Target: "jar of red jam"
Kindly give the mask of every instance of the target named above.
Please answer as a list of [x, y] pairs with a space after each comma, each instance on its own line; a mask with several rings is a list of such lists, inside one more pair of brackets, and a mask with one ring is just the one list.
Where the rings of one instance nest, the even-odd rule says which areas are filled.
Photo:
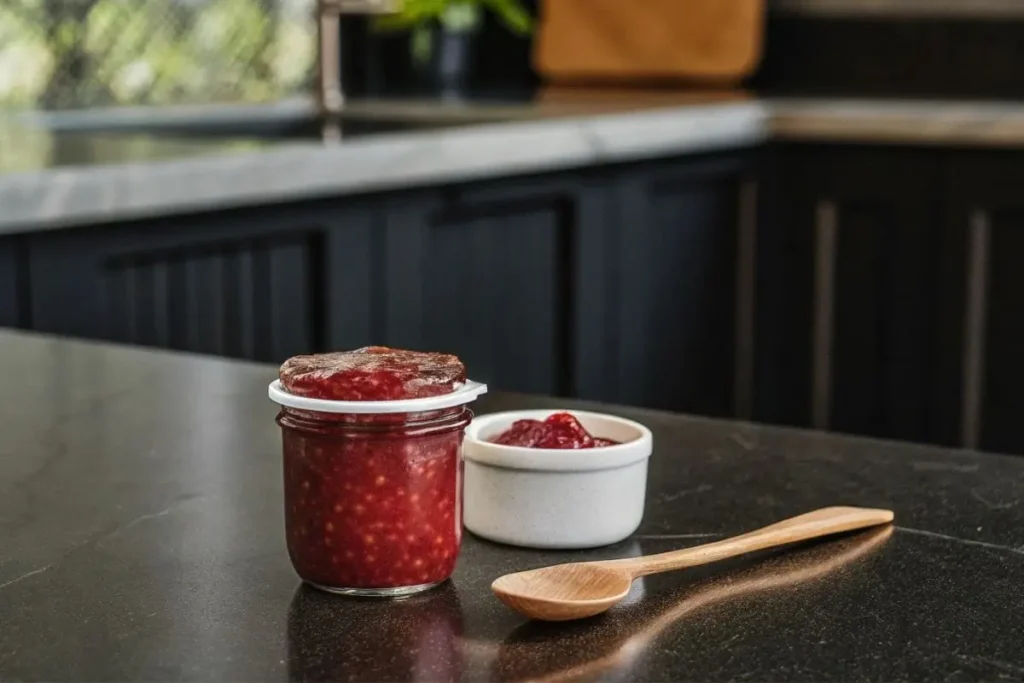
[[280, 378], [269, 386], [270, 398], [282, 407], [277, 419], [282, 430], [287, 548], [295, 570], [303, 581], [329, 592], [366, 596], [402, 596], [428, 589], [451, 577], [460, 547], [462, 530], [462, 479], [461, 448], [464, 430], [474, 416], [467, 405], [487, 390], [485, 385], [466, 381], [464, 366], [455, 356], [371, 347], [353, 351], [291, 358], [281, 367]]

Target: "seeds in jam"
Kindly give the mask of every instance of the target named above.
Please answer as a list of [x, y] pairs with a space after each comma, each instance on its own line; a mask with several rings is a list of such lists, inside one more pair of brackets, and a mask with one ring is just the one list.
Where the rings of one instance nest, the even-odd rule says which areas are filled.
[[381, 438], [348, 439], [329, 433], [317, 434], [295, 429], [284, 429], [287, 546], [295, 568], [303, 579], [325, 587], [384, 588], [435, 583], [451, 576], [461, 542], [461, 472], [459, 454], [462, 438], [461, 430], [424, 437], [385, 436]]
[[552, 414], [543, 421], [526, 419], [516, 421], [505, 431], [489, 440], [496, 444], [531, 448], [550, 449], [587, 449], [617, 445], [613, 440], [595, 437], [588, 432], [572, 414], [565, 412]]
[[[451, 576], [460, 547], [462, 523], [460, 451], [464, 429], [473, 416], [467, 406], [416, 413], [353, 414], [315, 412], [284, 407], [278, 418], [283, 434], [286, 529], [289, 555], [300, 578], [325, 588], [386, 589], [437, 583]], [[291, 358], [280, 369], [281, 384], [288, 393], [330, 400], [392, 400], [427, 397], [451, 392], [465, 382], [465, 368], [456, 356], [369, 347], [357, 351]]]

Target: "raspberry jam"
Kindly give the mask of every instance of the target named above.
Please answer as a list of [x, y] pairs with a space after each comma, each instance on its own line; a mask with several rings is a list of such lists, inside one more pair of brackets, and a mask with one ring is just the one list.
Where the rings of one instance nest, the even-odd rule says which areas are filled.
[[[460, 548], [462, 525], [462, 477], [460, 453], [464, 429], [472, 419], [472, 411], [460, 404], [414, 412], [383, 412], [387, 401], [414, 399], [427, 408], [452, 395], [465, 381], [465, 371], [456, 357], [371, 347], [353, 352], [295, 357], [282, 365], [280, 386], [286, 398], [274, 398], [283, 405], [277, 420], [282, 429], [287, 546], [293, 566], [303, 580], [327, 591], [364, 595], [403, 595], [426, 589], [451, 577]], [[308, 410], [310, 402], [323, 410]]]
[[617, 445], [617, 441], [595, 437], [588, 432], [571, 413], [562, 412], [550, 415], [544, 421], [525, 419], [516, 421], [505, 431], [489, 440], [495, 444], [542, 449], [587, 449]]
[[359, 401], [375, 401], [420, 398], [446, 394], [455, 390], [466, 381], [465, 367], [456, 356], [448, 354], [417, 352], [378, 346], [371, 346], [352, 351], [298, 356], [289, 359], [281, 366], [280, 377], [283, 386], [290, 394], [332, 400]]

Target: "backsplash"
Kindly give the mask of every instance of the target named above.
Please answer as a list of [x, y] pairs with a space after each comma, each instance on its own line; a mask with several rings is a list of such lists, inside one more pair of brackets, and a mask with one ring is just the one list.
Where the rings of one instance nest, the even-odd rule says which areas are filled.
[[0, 108], [70, 109], [128, 105], [271, 101], [309, 90], [315, 71], [316, 41], [315, 0], [3, 0], [0, 4]]

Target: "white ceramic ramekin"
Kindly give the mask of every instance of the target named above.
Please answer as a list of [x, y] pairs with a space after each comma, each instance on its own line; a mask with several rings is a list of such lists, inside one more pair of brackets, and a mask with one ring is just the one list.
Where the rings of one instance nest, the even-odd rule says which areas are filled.
[[465, 463], [464, 498], [464, 525], [472, 533], [494, 541], [524, 547], [566, 549], [598, 547], [623, 540], [634, 532], [642, 520], [646, 490], [648, 461], [653, 447], [651, 431], [639, 423], [610, 415], [569, 410], [592, 435], [621, 442], [615, 446], [577, 450], [538, 449], [499, 445], [488, 441], [520, 419], [545, 419], [556, 410], [526, 410], [484, 415], [475, 418], [466, 430], [463, 451]]

